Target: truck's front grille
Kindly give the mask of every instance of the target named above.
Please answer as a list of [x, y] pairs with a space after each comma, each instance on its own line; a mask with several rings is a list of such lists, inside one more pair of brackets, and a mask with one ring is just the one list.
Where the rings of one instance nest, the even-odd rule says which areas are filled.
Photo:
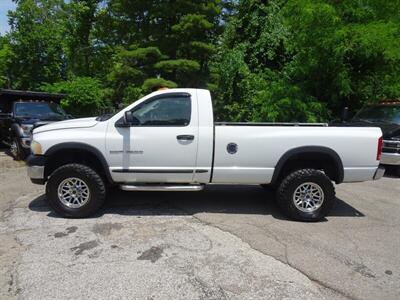
[[400, 141], [396, 141], [384, 140], [383, 143], [383, 152], [390, 153], [396, 153], [400, 154]]

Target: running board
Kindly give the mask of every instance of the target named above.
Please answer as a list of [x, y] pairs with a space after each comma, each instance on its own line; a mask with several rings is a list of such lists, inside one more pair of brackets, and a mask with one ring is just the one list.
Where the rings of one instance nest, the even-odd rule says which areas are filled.
[[149, 185], [145, 184], [147, 185], [120, 185], [120, 188], [125, 191], [200, 191], [204, 189], [204, 185]]

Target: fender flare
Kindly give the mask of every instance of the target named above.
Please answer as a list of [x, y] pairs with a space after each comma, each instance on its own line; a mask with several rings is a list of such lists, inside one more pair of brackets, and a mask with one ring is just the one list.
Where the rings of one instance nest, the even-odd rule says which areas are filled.
[[103, 168], [108, 181], [112, 184], [114, 184], [114, 181], [111, 176], [107, 161], [106, 160], [104, 156], [101, 152], [101, 151], [94, 147], [90, 145], [84, 143], [76, 142], [67, 142], [63, 143], [57, 144], [49, 148], [44, 154], [47, 158], [51, 156], [58, 151], [65, 150], [83, 150], [88, 152], [95, 156], [100, 162]]
[[270, 184], [276, 184], [279, 178], [281, 172], [286, 162], [295, 156], [301, 154], [322, 154], [327, 155], [332, 158], [335, 163], [335, 167], [338, 173], [337, 180], [334, 181], [338, 184], [343, 182], [344, 174], [344, 170], [342, 161], [340, 157], [337, 152], [328, 147], [318, 146], [304, 146], [289, 150], [282, 155], [275, 167], [274, 173]]

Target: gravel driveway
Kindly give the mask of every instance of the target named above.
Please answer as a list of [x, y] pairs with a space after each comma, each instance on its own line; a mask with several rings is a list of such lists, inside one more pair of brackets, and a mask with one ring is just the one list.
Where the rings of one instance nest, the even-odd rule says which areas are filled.
[[16, 298], [27, 299], [216, 299], [331, 299], [349, 298], [370, 299], [400, 299], [400, 179], [386, 177], [379, 181], [355, 184], [344, 184], [337, 187], [338, 204], [326, 221], [318, 223], [303, 223], [288, 221], [277, 210], [273, 202], [273, 195], [256, 186], [212, 186], [199, 193], [150, 193], [113, 191], [104, 209], [94, 218], [77, 220], [59, 218], [51, 212], [44, 199], [42, 187], [31, 184], [27, 178], [24, 164], [16, 162], [2, 152], [0, 152], [0, 299]]

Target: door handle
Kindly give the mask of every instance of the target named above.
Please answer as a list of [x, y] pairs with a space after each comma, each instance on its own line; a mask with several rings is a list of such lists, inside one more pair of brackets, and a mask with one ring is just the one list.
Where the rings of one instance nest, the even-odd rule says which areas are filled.
[[194, 140], [194, 135], [178, 135], [177, 138], [177, 140], [184, 140], [189, 141]]

